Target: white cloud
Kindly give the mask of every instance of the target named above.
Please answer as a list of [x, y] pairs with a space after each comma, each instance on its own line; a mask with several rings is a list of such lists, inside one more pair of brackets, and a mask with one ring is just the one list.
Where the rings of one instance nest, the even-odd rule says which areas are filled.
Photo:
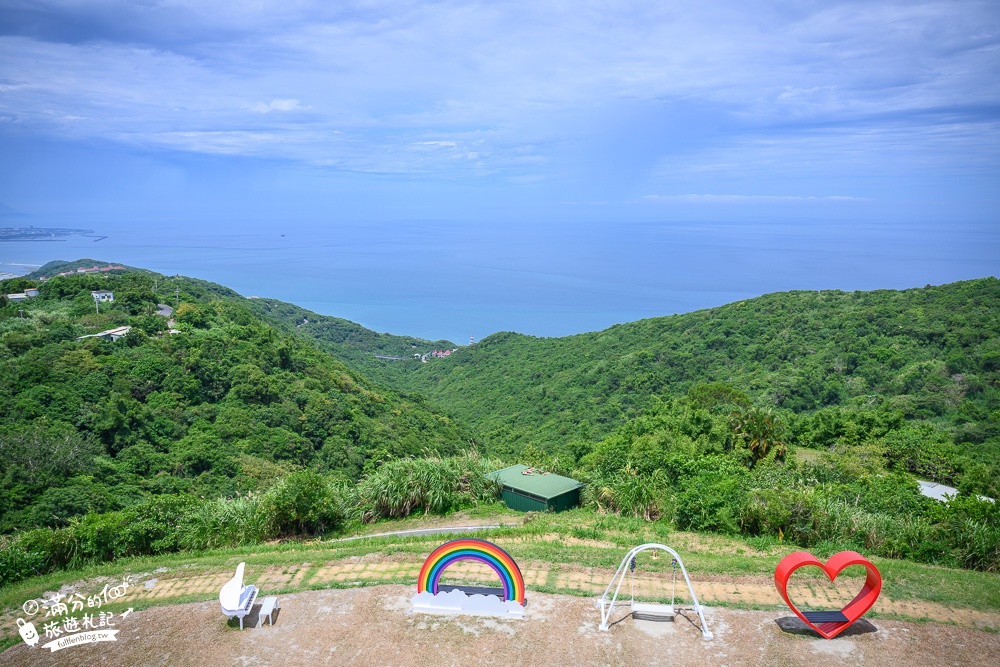
[[[608, 170], [638, 182], [652, 174], [669, 179], [722, 165], [793, 171], [805, 161], [875, 159], [894, 126], [921, 163], [933, 164], [939, 152], [973, 151], [971, 159], [996, 167], [998, 128], [985, 120], [1000, 103], [995, 6], [981, 1], [781, 3], [709, 2], [682, 8], [669, 3], [539, 2], [357, 2], [263, 1], [247, 7], [226, 1], [139, 3], [116, 0], [82, 2], [40, 0], [10, 13], [0, 47], [0, 117], [29, 131], [73, 139], [111, 139], [194, 152], [231, 152], [362, 171], [462, 174], [500, 173], [520, 182], [591, 169], [590, 179], [604, 178], [609, 146], [639, 145], [643, 150], [617, 149]], [[931, 131], [945, 124], [971, 126], [977, 142]], [[632, 127], [616, 112], [626, 100], [646, 111]], [[839, 134], [832, 143], [832, 128], [862, 124], [867, 131]], [[664, 136], [659, 143], [642, 144], [654, 130]], [[782, 140], [780, 148], [770, 148], [757, 138]], [[652, 178], [639, 193], [661, 188]], [[677, 108], [690, 112], [679, 120], [671, 115]]]
[[303, 109], [298, 99], [273, 99], [270, 103], [266, 103], [259, 101], [251, 107], [252, 110], [261, 113], [269, 113], [273, 111], [278, 111], [285, 112]]
[[451, 591], [435, 595], [427, 591], [418, 594], [411, 597], [414, 612], [445, 614], [457, 614], [498, 616], [508, 618], [523, 618], [525, 608], [515, 601], [505, 601], [496, 596], [474, 594], [470, 596], [456, 589]]
[[869, 201], [869, 198], [848, 196], [802, 196], [780, 195], [749, 195], [727, 194], [678, 194], [676, 195], [647, 195], [643, 199], [648, 201], [661, 202], [704, 203], [712, 204], [717, 203], [727, 204], [780, 203], [803, 203], [858, 202]]

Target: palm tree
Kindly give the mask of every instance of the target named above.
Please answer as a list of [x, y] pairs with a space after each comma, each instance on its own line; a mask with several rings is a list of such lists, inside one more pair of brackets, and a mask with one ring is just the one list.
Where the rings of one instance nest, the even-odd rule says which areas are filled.
[[770, 451], [774, 450], [778, 459], [783, 459], [787, 452], [787, 448], [782, 436], [784, 425], [771, 408], [750, 407], [742, 411], [732, 413], [730, 422], [734, 440], [745, 444], [751, 453], [751, 467], [757, 462], [767, 456]]

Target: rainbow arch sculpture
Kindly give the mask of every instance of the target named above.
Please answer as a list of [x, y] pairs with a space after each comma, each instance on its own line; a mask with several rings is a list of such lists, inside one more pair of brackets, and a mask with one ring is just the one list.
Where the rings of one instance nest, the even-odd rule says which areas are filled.
[[493, 543], [477, 538], [461, 538], [444, 543], [429, 555], [422, 567], [418, 576], [417, 587], [418, 594], [429, 591], [433, 596], [438, 594], [440, 577], [445, 569], [457, 561], [470, 560], [484, 563], [496, 572], [502, 583], [505, 601], [512, 601], [525, 606], [525, 586], [523, 577], [517, 565], [507, 552]]

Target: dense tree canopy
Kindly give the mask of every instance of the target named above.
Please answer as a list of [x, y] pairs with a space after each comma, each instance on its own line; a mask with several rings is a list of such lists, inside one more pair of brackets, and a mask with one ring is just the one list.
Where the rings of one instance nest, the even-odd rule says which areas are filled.
[[[753, 405], [774, 410], [776, 417], [790, 427], [788, 445], [827, 447], [835, 443], [869, 441], [906, 426], [906, 432], [921, 428], [934, 435], [931, 441], [967, 457], [964, 463], [951, 462], [966, 472], [976, 467], [981, 478], [988, 467], [996, 487], [1000, 434], [1000, 279], [983, 279], [903, 291], [778, 293], [698, 312], [617, 325], [603, 331], [560, 338], [540, 338], [501, 332], [436, 363], [386, 365], [386, 381], [401, 389], [425, 395], [431, 404], [465, 422], [494, 452], [504, 455], [520, 452], [527, 444], [567, 456], [648, 410], [654, 397], [675, 397], [697, 392], [693, 399], [706, 406], [723, 406], [728, 413]], [[943, 470], [939, 481], [956, 480], [956, 475]], [[935, 467], [928, 463], [922, 468], [932, 477]]]
[[[0, 309], [0, 399], [5, 411], [0, 430], [0, 531], [39, 525], [64, 526], [74, 515], [124, 508], [152, 495], [179, 492], [206, 496], [231, 495], [255, 486], [247, 471], [268, 465], [287, 470], [305, 466], [355, 479], [381, 461], [430, 452], [456, 452], [469, 438], [450, 420], [390, 390], [379, 388], [304, 340], [279, 331], [262, 321], [231, 291], [199, 281], [166, 278], [142, 272], [126, 272], [119, 275], [87, 274], [56, 278], [40, 284], [39, 297]], [[166, 334], [167, 318], [157, 315], [157, 301], [181, 300], [174, 316], [178, 333]], [[126, 324], [133, 330], [115, 343], [95, 337], [77, 338]], [[115, 300], [96, 313], [91, 291], [113, 289]]]

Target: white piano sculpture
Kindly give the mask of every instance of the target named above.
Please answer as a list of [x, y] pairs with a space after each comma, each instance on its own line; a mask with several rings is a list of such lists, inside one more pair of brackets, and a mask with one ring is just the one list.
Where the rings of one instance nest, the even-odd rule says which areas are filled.
[[234, 577], [226, 583], [220, 591], [219, 598], [223, 614], [230, 618], [235, 617], [239, 618], [241, 631], [243, 628], [243, 618], [249, 614], [257, 597], [258, 591], [256, 587], [251, 585], [243, 586], [243, 578], [245, 563], [241, 562], [238, 566]]

